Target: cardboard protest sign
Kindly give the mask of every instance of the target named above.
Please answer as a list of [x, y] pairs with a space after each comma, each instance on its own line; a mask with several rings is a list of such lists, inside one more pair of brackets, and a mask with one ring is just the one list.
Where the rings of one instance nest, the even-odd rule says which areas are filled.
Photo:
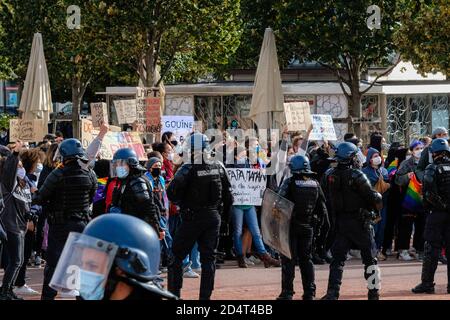
[[150, 97], [145, 99], [146, 103], [146, 127], [147, 125], [146, 131], [152, 133], [157, 133], [161, 132], [161, 126], [162, 128], [161, 121], [161, 98], [159, 97]]
[[180, 142], [184, 141], [185, 137], [191, 133], [194, 129], [194, 116], [163, 116], [161, 121], [162, 127], [161, 133], [172, 132], [177, 138]]
[[[101, 159], [112, 160], [114, 154], [118, 149], [125, 148], [129, 148], [133, 149], [136, 153], [138, 157], [139, 161], [144, 161], [148, 160], [144, 147], [141, 141], [139, 133], [135, 132], [113, 132], [109, 131], [103, 139], [101, 149], [99, 153], [99, 156]], [[93, 129], [92, 122], [88, 120], [82, 119], [82, 143], [84, 148], [87, 148], [92, 141], [96, 138], [99, 133], [99, 131]]]
[[233, 205], [250, 205], [259, 206], [261, 205], [265, 189], [266, 189], [267, 177], [263, 170], [255, 169], [245, 169], [231, 168], [227, 170], [230, 180], [234, 201]]
[[10, 141], [15, 143], [18, 139], [24, 142], [37, 142], [42, 141], [43, 137], [48, 133], [48, 127], [44, 120], [31, 120], [12, 119], [10, 122]]
[[145, 132], [146, 130], [146, 99], [136, 99], [136, 121], [133, 123], [136, 123], [136, 127], [139, 132]]
[[118, 119], [118, 123], [121, 124], [130, 124], [136, 121], [137, 117], [136, 105], [136, 101], [137, 100], [134, 99], [130, 100], [118, 100], [114, 101], [114, 105], [116, 110], [116, 112]]
[[99, 128], [102, 124], [103, 123], [108, 124], [108, 112], [106, 103], [101, 102], [99, 103], [91, 103], [91, 109], [92, 121], [94, 128]]
[[336, 141], [337, 139], [335, 130], [333, 122], [331, 115], [316, 115], [312, 114], [312, 121], [313, 129], [309, 136], [309, 140], [319, 140]]
[[289, 131], [307, 131], [311, 123], [311, 119], [310, 106], [308, 102], [293, 102], [291, 103], [284, 103], [284, 106], [286, 118], [286, 123]]

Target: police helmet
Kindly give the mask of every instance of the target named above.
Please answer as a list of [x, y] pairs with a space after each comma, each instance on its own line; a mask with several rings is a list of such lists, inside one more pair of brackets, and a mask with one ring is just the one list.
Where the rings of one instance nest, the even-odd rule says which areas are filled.
[[160, 258], [160, 244], [159, 237], [151, 226], [139, 218], [124, 214], [106, 214], [100, 216], [89, 223], [83, 232], [84, 235], [99, 239], [116, 244], [119, 248], [114, 261], [115, 266], [122, 270], [129, 277], [145, 282], [155, 279], [158, 275]]
[[358, 151], [358, 149], [355, 144], [348, 142], [344, 142], [340, 144], [339, 144], [336, 151], [335, 155], [335, 159], [339, 162], [344, 162], [349, 161], [355, 157]]
[[442, 138], [436, 138], [438, 139], [434, 139], [431, 145], [430, 150], [433, 153], [447, 152], [450, 153], [450, 148], [447, 140]]
[[190, 149], [193, 151], [202, 151], [208, 148], [209, 146], [209, 140], [207, 136], [203, 134], [199, 133], [195, 133], [190, 136]]
[[118, 150], [114, 153], [114, 154], [112, 162], [124, 161], [125, 162], [132, 168], [134, 168], [142, 171], [146, 171], [146, 169], [142, 166], [141, 166], [139, 162], [138, 157], [134, 150], [130, 148], [122, 148]]
[[59, 147], [59, 153], [63, 159], [64, 160], [70, 159], [74, 158], [86, 161], [88, 161], [88, 158], [86, 154], [80, 141], [76, 139], [72, 138], [71, 139], [67, 139], [62, 142], [61, 143]]
[[303, 173], [310, 174], [314, 173], [311, 170], [309, 159], [305, 156], [301, 155], [296, 155], [290, 160], [289, 167], [290, 169], [292, 174], [299, 173]]

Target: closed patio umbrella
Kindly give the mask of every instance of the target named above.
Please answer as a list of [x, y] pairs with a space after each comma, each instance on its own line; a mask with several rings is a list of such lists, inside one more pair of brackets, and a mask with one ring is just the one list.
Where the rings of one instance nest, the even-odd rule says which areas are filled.
[[250, 112], [249, 117], [255, 122], [259, 129], [281, 128], [286, 121], [283, 104], [284, 100], [281, 78], [278, 61], [274, 34], [272, 29], [266, 28], [265, 32], [255, 79]]
[[50, 119], [50, 115], [53, 111], [50, 86], [44, 53], [42, 36], [39, 32], [34, 35], [32, 46], [24, 87], [22, 93], [19, 109], [22, 113], [22, 119], [27, 120], [43, 120], [43, 126], [45, 126], [45, 130]]

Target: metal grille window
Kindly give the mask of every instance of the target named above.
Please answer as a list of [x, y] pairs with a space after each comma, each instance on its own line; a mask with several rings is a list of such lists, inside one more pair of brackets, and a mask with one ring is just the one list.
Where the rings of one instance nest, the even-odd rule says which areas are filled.
[[436, 96], [432, 96], [432, 129], [435, 129], [437, 127], [441, 127], [450, 128], [450, 99], [448, 95], [438, 95]]
[[391, 142], [397, 141], [406, 142], [406, 134], [409, 124], [406, 120], [407, 109], [404, 97], [392, 96], [387, 97], [387, 113], [388, 117], [387, 122], [388, 132], [388, 140]]
[[203, 122], [203, 128], [205, 129], [212, 128], [225, 129], [229, 127], [232, 120], [237, 120], [241, 128], [248, 129], [253, 127], [253, 122], [248, 117], [250, 111], [251, 99], [251, 95], [231, 95], [229, 96], [195, 96], [194, 101], [194, 111], [195, 119]]

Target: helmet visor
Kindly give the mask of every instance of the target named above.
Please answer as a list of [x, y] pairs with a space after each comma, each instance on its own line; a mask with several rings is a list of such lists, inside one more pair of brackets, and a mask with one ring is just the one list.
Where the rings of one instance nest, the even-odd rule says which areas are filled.
[[[110, 167], [111, 170], [110, 175], [111, 178], [120, 177], [121, 177], [121, 171], [123, 171], [123, 168], [127, 168], [129, 172], [129, 167], [128, 160], [120, 159], [118, 160], [113, 160]], [[119, 171], [118, 169], [119, 167]]]
[[65, 292], [74, 290], [78, 291], [81, 297], [86, 300], [99, 300], [103, 298], [106, 282], [117, 252], [118, 246], [112, 243], [79, 233], [72, 232], [69, 236], [50, 283], [50, 286], [57, 291]]

